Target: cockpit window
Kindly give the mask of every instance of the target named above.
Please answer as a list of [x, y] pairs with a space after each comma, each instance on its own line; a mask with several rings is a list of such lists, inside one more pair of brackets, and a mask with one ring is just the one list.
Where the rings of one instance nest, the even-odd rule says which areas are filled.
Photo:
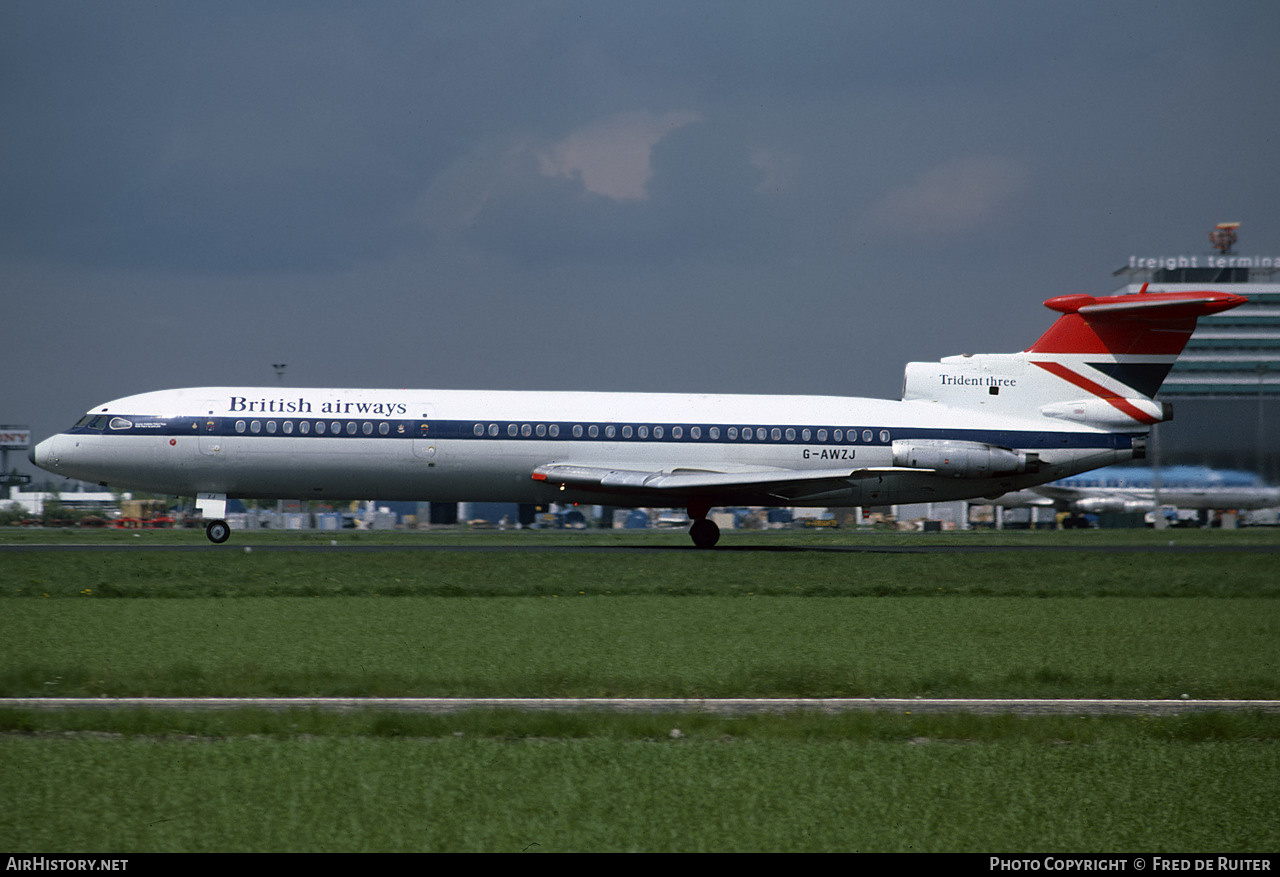
[[133, 425], [130, 420], [120, 417], [115, 417], [110, 419], [109, 428], [115, 430], [131, 429]]

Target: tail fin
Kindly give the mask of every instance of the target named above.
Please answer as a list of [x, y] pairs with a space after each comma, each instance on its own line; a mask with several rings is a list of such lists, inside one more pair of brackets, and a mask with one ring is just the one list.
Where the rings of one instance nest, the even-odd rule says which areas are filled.
[[1138, 423], [1155, 423], [1168, 417], [1153, 417], [1147, 406], [1133, 403], [1154, 397], [1193, 332], [1198, 318], [1235, 307], [1248, 299], [1229, 293], [1209, 291], [1146, 293], [1145, 283], [1140, 294], [1096, 298], [1088, 295], [1063, 296], [1047, 300], [1045, 305], [1064, 314], [1027, 352], [1029, 362], [1107, 404]]
[[1132, 430], [1171, 418], [1171, 410], [1152, 400], [1194, 330], [1198, 318], [1238, 306], [1248, 300], [1239, 295], [1213, 291], [1147, 293], [1145, 284], [1140, 293], [1101, 297], [1070, 295], [1048, 299], [1044, 305], [1062, 314], [1049, 330], [1024, 353], [947, 357], [938, 364], [909, 364], [904, 399], [923, 399], [968, 407], [980, 405], [990, 412], [1026, 416], [1034, 414], [1076, 421], [1106, 429]]

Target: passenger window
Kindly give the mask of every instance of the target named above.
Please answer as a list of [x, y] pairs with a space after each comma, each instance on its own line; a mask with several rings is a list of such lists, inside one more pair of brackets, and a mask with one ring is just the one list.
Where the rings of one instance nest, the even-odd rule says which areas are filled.
[[874, 437], [874, 432], [870, 429], [865, 429], [862, 434], [862, 438], [864, 443], [870, 443]]
[[794, 441], [796, 437], [796, 432], [794, 428], [787, 428], [785, 433], [786, 441]]
[[322, 421], [318, 421], [315, 425], [316, 434], [321, 435], [325, 434], [326, 430], [326, 424]]
[[886, 443], [890, 441], [890, 432], [887, 430], [881, 430], [879, 434], [880, 441]]
[[803, 428], [801, 435], [802, 440], [806, 442], [810, 441], [812, 436], [811, 428]]
[[638, 427], [637, 432], [638, 437], [642, 439], [648, 438], [649, 430], [647, 426], [642, 425]]
[[294, 430], [294, 425], [292, 421], [285, 421], [282, 426], [284, 434], [292, 434]]
[[839, 442], [843, 441], [843, 431], [840, 429], [835, 429], [833, 432], [833, 441]]
[[[664, 428], [661, 426], [654, 426], [654, 436], [657, 440], [663, 438], [664, 434]], [[675, 429], [677, 430], [680, 428], [676, 427]]]
[[550, 424], [548, 427], [548, 432], [550, 437], [554, 438], [558, 437], [560, 431], [558, 424]]
[[588, 429], [588, 433], [589, 437], [594, 438], [598, 437], [599, 433], [599, 428], [595, 425], [591, 425]]
[[605, 434], [606, 438], [614, 438], [616, 435], [616, 428], [612, 425], [608, 425], [605, 429]]
[[817, 441], [826, 441], [828, 436], [828, 431], [824, 428], [820, 428], [817, 433]]
[[632, 435], [632, 428], [629, 424], [622, 427], [622, 438], [630, 438]]
[[270, 434], [275, 434], [277, 430], [277, 423], [274, 421], [268, 421], [266, 425], [267, 431]]
[[364, 422], [361, 429], [364, 435], [371, 435], [373, 431], [373, 426], [371, 422]]
[[738, 431], [736, 427], [730, 427], [727, 431], [727, 438], [731, 440], [737, 439], [738, 435]]
[[307, 421], [300, 421], [299, 424], [299, 432], [304, 435], [310, 433], [310, 423]]
[[235, 425], [235, 429], [237, 433], [244, 433], [246, 429], [246, 422], [242, 420], [238, 420]]
[[572, 436], [575, 438], [581, 438], [583, 434], [583, 428], [581, 424], [575, 424], [572, 428]]
[[718, 440], [720, 437], [720, 431], [719, 427], [711, 427], [709, 430], [709, 437], [714, 440]]

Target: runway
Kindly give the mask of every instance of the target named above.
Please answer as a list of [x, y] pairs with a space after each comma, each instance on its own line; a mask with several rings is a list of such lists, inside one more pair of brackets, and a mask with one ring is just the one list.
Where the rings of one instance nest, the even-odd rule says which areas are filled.
[[0, 698], [0, 708], [53, 710], [94, 709], [225, 710], [237, 709], [350, 711], [377, 710], [445, 715], [480, 709], [534, 712], [559, 712], [585, 710], [635, 714], [654, 713], [702, 713], [741, 715], [810, 711], [828, 713], [857, 712], [888, 712], [901, 714], [958, 712], [988, 715], [1081, 715], [1100, 716], [1129, 715], [1166, 716], [1210, 712], [1256, 712], [1280, 714], [1280, 700], [1113, 699], [889, 698], [488, 698], [233, 697], [178, 698], [172, 697], [76, 698], [42, 697], [34, 698]]

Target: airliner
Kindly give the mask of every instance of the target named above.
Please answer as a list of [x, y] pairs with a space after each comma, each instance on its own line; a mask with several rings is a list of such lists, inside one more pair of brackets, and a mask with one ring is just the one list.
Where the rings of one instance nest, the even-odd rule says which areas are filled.
[[1280, 488], [1269, 486], [1255, 473], [1230, 470], [1216, 470], [1199, 466], [1173, 466], [1156, 470], [1144, 467], [1114, 466], [1004, 495], [994, 502], [1007, 507], [1037, 506], [1081, 513], [1119, 512], [1148, 512], [1160, 505], [1192, 510], [1249, 510], [1280, 507]]
[[1214, 291], [1148, 292], [1145, 284], [1139, 293], [1098, 297], [1082, 294], [1053, 297], [1044, 304], [1060, 315], [1039, 340], [1021, 353], [962, 355], [907, 365], [901, 401], [823, 396], [213, 387], [155, 391], [109, 401], [88, 411], [74, 426], [39, 443], [29, 454], [34, 464], [57, 474], [120, 488], [194, 497], [210, 541], [223, 544], [231, 534], [225, 518], [227, 498], [343, 499], [581, 503], [626, 507], [684, 508], [691, 520], [690, 537], [697, 548], [713, 548], [720, 536], [709, 510], [718, 506], [855, 507], [993, 497], [1143, 456], [1150, 427], [1173, 416], [1170, 406], [1153, 398], [1195, 327], [1197, 318], [1243, 304], [1243, 296]]

